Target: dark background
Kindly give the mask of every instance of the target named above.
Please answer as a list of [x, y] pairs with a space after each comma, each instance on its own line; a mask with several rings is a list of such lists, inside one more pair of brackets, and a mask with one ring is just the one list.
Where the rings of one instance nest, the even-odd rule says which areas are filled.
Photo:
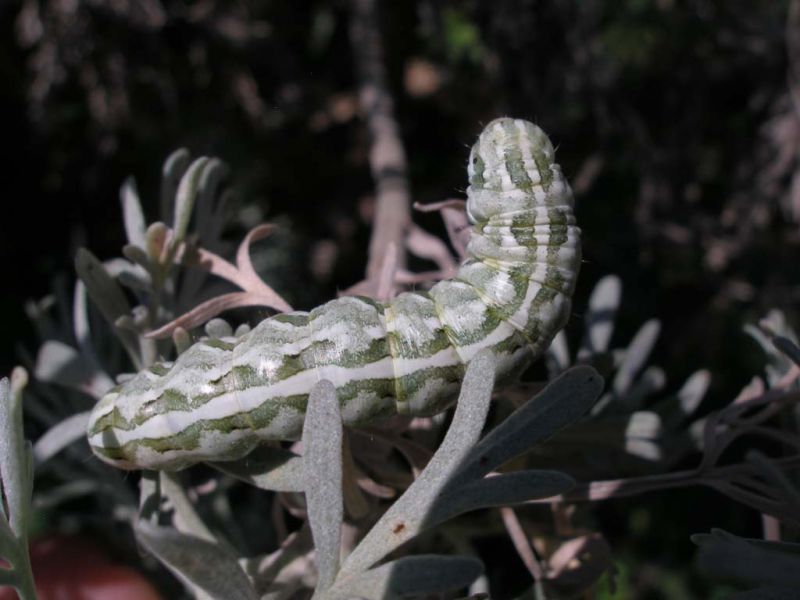
[[[484, 123], [503, 114], [538, 122], [557, 144], [559, 161], [575, 189], [585, 257], [569, 337], [580, 336], [582, 307], [595, 281], [611, 272], [621, 276], [624, 291], [616, 338], [626, 341], [646, 319], [657, 317], [664, 326], [654, 357], [674, 387], [696, 368], [707, 367], [714, 375], [706, 409], [726, 403], [763, 365], [763, 356], [741, 328], [779, 307], [792, 319], [798, 296], [800, 93], [791, 93], [800, 26], [791, 23], [789, 1], [634, 0], [569, 2], [524, 0], [382, 2], [381, 29], [398, 122], [409, 159], [413, 199], [422, 203], [463, 196], [467, 150]], [[72, 259], [78, 246], [87, 246], [102, 259], [118, 255], [124, 238], [117, 191], [127, 175], [135, 176], [149, 220], [156, 220], [161, 161], [177, 146], [221, 157], [230, 167], [238, 200], [230, 205], [227, 237], [233, 242], [260, 219], [281, 223], [283, 232], [268, 269], [275, 285], [297, 308], [310, 308], [360, 279], [365, 265], [373, 189], [367, 159], [369, 139], [358, 107], [347, 2], [26, 0], [0, 3], [0, 195], [0, 255], [2, 270], [0, 371], [7, 372], [19, 359], [19, 347], [34, 353], [36, 342], [23, 305], [73, 281]], [[677, 580], [691, 586], [689, 533], [720, 525], [744, 535], [760, 533], [756, 516], [709, 492], [688, 490], [617, 503], [600, 509], [597, 523], [610, 533], [615, 551], [638, 577]], [[437, 215], [415, 215], [416, 222], [441, 235]], [[313, 267], [314, 257], [334, 249], [330, 267]]]

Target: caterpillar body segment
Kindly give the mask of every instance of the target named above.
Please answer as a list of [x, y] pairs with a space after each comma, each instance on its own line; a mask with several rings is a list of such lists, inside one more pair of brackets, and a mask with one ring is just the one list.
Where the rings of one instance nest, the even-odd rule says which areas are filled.
[[470, 152], [467, 211], [473, 226], [467, 258], [453, 279], [440, 281], [427, 292], [405, 292], [384, 305], [362, 296], [336, 299], [308, 312], [283, 313], [265, 320], [242, 337], [200, 340], [171, 363], [157, 363], [111, 391], [93, 408], [87, 435], [94, 454], [115, 466], [128, 469], [178, 469], [206, 460], [240, 459], [265, 440], [288, 440], [300, 438], [310, 389], [323, 378], [334, 383], [346, 425], [365, 425], [395, 414], [430, 415], [444, 410], [456, 396], [468, 362], [483, 348], [492, 348], [498, 360], [499, 377], [519, 372], [547, 348], [556, 332], [565, 325], [580, 261], [580, 234], [573, 215], [571, 190], [554, 159], [553, 146], [540, 128], [524, 120], [502, 118], [489, 123]]

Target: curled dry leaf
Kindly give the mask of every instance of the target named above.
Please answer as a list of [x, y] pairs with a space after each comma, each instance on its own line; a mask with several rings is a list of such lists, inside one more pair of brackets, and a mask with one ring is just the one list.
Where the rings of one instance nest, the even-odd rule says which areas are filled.
[[412, 225], [409, 229], [406, 241], [408, 249], [416, 256], [430, 260], [437, 265], [442, 273], [450, 273], [450, 275], [444, 275], [444, 277], [449, 277], [455, 272], [457, 265], [445, 243], [440, 239], [424, 230], [418, 226]]
[[283, 312], [292, 310], [290, 305], [258, 276], [250, 259], [250, 244], [267, 236], [275, 227], [269, 224], [264, 224], [251, 229], [238, 248], [235, 265], [207, 250], [182, 245], [180, 254], [184, 264], [205, 269], [210, 273], [225, 279], [238, 286], [244, 291], [225, 294], [208, 300], [163, 326], [148, 333], [147, 337], [156, 339], [168, 337], [178, 328], [190, 329], [204, 323], [229, 309], [250, 306], [264, 306]]
[[199, 305], [193, 309], [161, 327], [146, 334], [147, 338], [161, 339], [171, 336], [174, 331], [180, 328], [189, 329], [199, 326], [221, 313], [234, 308], [260, 306], [274, 307], [271, 303], [272, 297], [250, 292], [232, 292], [211, 299]]
[[467, 256], [466, 246], [469, 240], [469, 232], [470, 224], [466, 212], [466, 201], [459, 199], [449, 199], [444, 201], [422, 205], [418, 203], [414, 204], [414, 208], [422, 212], [432, 212], [439, 211], [445, 224], [449, 239], [455, 250], [460, 260], [464, 260]]

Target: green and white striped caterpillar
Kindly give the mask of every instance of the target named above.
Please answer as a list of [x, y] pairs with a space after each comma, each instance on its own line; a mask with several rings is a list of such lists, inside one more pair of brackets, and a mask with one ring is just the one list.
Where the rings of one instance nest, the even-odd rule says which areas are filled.
[[466, 259], [453, 279], [438, 282], [427, 292], [404, 292], [385, 305], [364, 297], [343, 297], [308, 312], [291, 312], [269, 317], [242, 337], [200, 340], [171, 363], [160, 362], [107, 393], [94, 408], [88, 424], [88, 440], [95, 455], [115, 466], [128, 469], [180, 469], [201, 461], [233, 460], [244, 456], [263, 441], [299, 439], [309, 393], [315, 383], [325, 378], [334, 383], [346, 425], [364, 425], [394, 414], [433, 415], [445, 409], [456, 396], [468, 362], [482, 348], [492, 348], [497, 358], [500, 377], [518, 372], [547, 348], [553, 337], [566, 323], [580, 260], [580, 231], [574, 223], [572, 191], [554, 160], [554, 148], [543, 130], [524, 120], [502, 118], [489, 122], [470, 152], [467, 212], [473, 226]]

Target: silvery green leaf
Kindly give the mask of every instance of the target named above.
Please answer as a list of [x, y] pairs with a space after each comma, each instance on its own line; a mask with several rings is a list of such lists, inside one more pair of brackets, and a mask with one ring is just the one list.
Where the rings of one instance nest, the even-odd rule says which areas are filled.
[[333, 384], [324, 379], [312, 388], [308, 401], [302, 436], [304, 452], [303, 459], [305, 472], [314, 474], [313, 480], [307, 477], [305, 490], [309, 521], [316, 550], [317, 564], [319, 574], [317, 592], [327, 589], [336, 577], [339, 565], [341, 526], [343, 515], [342, 476], [342, 442], [343, 432], [339, 404]]
[[662, 430], [660, 415], [650, 411], [638, 411], [630, 415], [628, 419], [625, 434], [625, 438], [633, 438], [654, 439], [658, 438]]
[[45, 510], [54, 508], [65, 502], [92, 495], [97, 495], [103, 492], [103, 486], [97, 480], [88, 479], [78, 479], [50, 488], [43, 492], [37, 492], [34, 504], [35, 509], [40, 510]]
[[556, 376], [570, 366], [570, 357], [568, 344], [566, 336], [562, 329], [556, 335], [546, 353], [547, 360], [548, 372], [551, 378]]
[[448, 487], [433, 506], [427, 518], [426, 525], [430, 527], [443, 522], [466, 512], [482, 508], [519, 504], [529, 500], [554, 496], [567, 491], [574, 486], [574, 480], [565, 474], [557, 471], [535, 470], [527, 470], [505, 473], [473, 481], [469, 481], [459, 485]]
[[174, 514], [174, 526], [180, 532], [191, 535], [212, 543], [217, 543], [216, 539], [197, 513], [179, 481], [177, 473], [159, 472], [161, 493], [170, 501]]
[[219, 545], [197, 537], [181, 533], [174, 529], [155, 525], [145, 520], [137, 520], [133, 526], [137, 540], [154, 555], [179, 579], [193, 591], [205, 594], [210, 598], [227, 599], [257, 600], [257, 596], [250, 581], [238, 562], [237, 558]]
[[530, 449], [535, 445], [550, 437], [563, 428], [578, 420], [594, 404], [603, 387], [603, 380], [592, 367], [578, 366], [570, 369], [554, 380], [536, 396], [513, 413], [476, 445], [465, 459], [454, 479], [458, 481], [477, 479]]
[[617, 402], [623, 402], [626, 407], [630, 409], [634, 409], [642, 406], [647, 398], [661, 391], [666, 384], [666, 376], [664, 372], [660, 367], [654, 366], [648, 366], [633, 383], [626, 392], [623, 398], [617, 399]]
[[[140, 265], [125, 259], [117, 258], [106, 262], [106, 267], [110, 274], [117, 279], [119, 283], [135, 291], [150, 292], [152, 285], [152, 278], [147, 269]], [[138, 252], [128, 253], [136, 255], [140, 252], [142, 256], [138, 257], [147, 260], [145, 252], [141, 249], [137, 249]]]
[[704, 397], [710, 384], [711, 375], [708, 370], [703, 369], [695, 372], [688, 378], [677, 394], [682, 413], [687, 416], [692, 414], [697, 408]]
[[278, 448], [259, 447], [244, 458], [236, 461], [216, 462], [209, 463], [212, 467], [237, 479], [264, 490], [286, 492], [302, 492], [305, 488], [303, 459], [289, 450]]
[[76, 254], [75, 265], [79, 276], [86, 286], [88, 293], [109, 323], [113, 324], [120, 316], [127, 315], [130, 311], [130, 306], [122, 291], [113, 279], [103, 264], [87, 249], [81, 247]]
[[181, 354], [190, 347], [191, 347], [192, 341], [191, 335], [187, 331], [187, 330], [181, 327], [176, 327], [172, 334], [172, 340], [176, 350], [177, 354]]
[[27, 546], [29, 519], [33, 482], [33, 462], [30, 444], [23, 438], [22, 409], [22, 392], [28, 381], [27, 372], [20, 367], [13, 369], [10, 382], [8, 378], [0, 378], [0, 556], [7, 560], [11, 568], [0, 568], [0, 585], [14, 586], [23, 600], [34, 600], [36, 595]]
[[197, 232], [202, 239], [210, 241], [214, 239], [216, 230], [221, 224], [214, 214], [214, 200], [217, 195], [221, 181], [228, 175], [228, 168], [223, 162], [216, 158], [211, 158], [203, 171], [199, 186], [199, 192], [196, 204], [198, 230]]
[[34, 373], [37, 379], [50, 383], [54, 383], [89, 394], [97, 399], [114, 385], [113, 381], [90, 360], [77, 352], [74, 348], [56, 340], [48, 340], [41, 347], [38, 353]]
[[640, 459], [652, 462], [657, 462], [663, 459], [665, 456], [658, 444], [650, 440], [637, 438], [630, 438], [625, 440], [624, 445], [625, 452]]
[[184, 241], [187, 232], [203, 171], [209, 160], [207, 157], [198, 157], [189, 167], [181, 179], [176, 193], [173, 220], [173, 237], [170, 244], [175, 248]]
[[214, 318], [207, 322], [205, 326], [205, 332], [209, 337], [219, 339], [233, 336], [233, 330], [230, 324], [226, 320], [219, 318]]
[[427, 525], [426, 517], [455, 470], [463, 461], [479, 438], [489, 408], [494, 381], [495, 361], [493, 353], [489, 350], [482, 350], [469, 362], [462, 385], [452, 422], [442, 443], [436, 453], [419, 476], [400, 498], [392, 505], [348, 557], [342, 567], [341, 573], [349, 575], [370, 567], [398, 547], [421, 532]]
[[87, 426], [89, 418], [90, 411], [86, 411], [71, 416], [63, 420], [51, 428], [38, 439], [33, 449], [34, 457], [37, 463], [40, 464], [46, 461], [58, 453], [66, 447], [76, 441], [85, 439]]
[[440, 594], [466, 587], [483, 572], [483, 566], [480, 560], [471, 557], [426, 555], [420, 555], [401, 558], [345, 579], [333, 586], [321, 599], [329, 600], [348, 599], [355, 595], [372, 600], [379, 600], [412, 597], [429, 594]]
[[[300, 585], [300, 580], [306, 573], [297, 573], [296, 565], [303, 563], [313, 552], [313, 542], [307, 520], [299, 530], [291, 534], [282, 542], [281, 547], [269, 555], [252, 559], [245, 559], [245, 569], [254, 577], [256, 590], [262, 594], [262, 600], [269, 598], [287, 598], [280, 593], [285, 591], [287, 587], [293, 588]], [[310, 577], [314, 573], [307, 573]], [[272, 589], [272, 593], [267, 592]]]
[[136, 337], [132, 332], [117, 329], [115, 324], [119, 318], [127, 315], [130, 311], [130, 306], [120, 287], [109, 274], [102, 263], [88, 250], [81, 248], [76, 255], [75, 264], [78, 275], [85, 285], [89, 295], [108, 323], [111, 325], [136, 366], [139, 367], [138, 345]]
[[156, 222], [149, 225], [145, 235], [145, 249], [148, 257], [153, 261], [159, 264], [163, 258], [162, 254], [167, 239], [169, 228], [162, 222]]
[[774, 345], [797, 365], [800, 365], [800, 348], [791, 340], [783, 336], [777, 335], [772, 340]]
[[586, 325], [586, 334], [577, 356], [578, 361], [585, 362], [592, 355], [607, 351], [613, 333], [615, 316], [620, 304], [621, 296], [621, 280], [615, 275], [608, 275], [600, 280], [595, 286], [589, 300], [587, 315], [585, 319]]
[[659, 335], [660, 331], [660, 322], [654, 318], [644, 324], [635, 335], [625, 352], [612, 385], [612, 389], [617, 396], [622, 396], [630, 387], [640, 369], [645, 365]]
[[152, 471], [143, 471], [139, 483], [140, 492], [139, 501], [139, 516], [141, 520], [148, 520], [156, 518], [160, 509], [161, 501], [160, 478], [158, 472]]
[[173, 214], [175, 195], [180, 179], [188, 167], [190, 162], [190, 155], [187, 149], [181, 148], [176, 150], [166, 159], [162, 168], [162, 176], [160, 194], [160, 208], [161, 220], [166, 222], [171, 218]]
[[73, 330], [78, 347], [83, 355], [90, 356], [93, 361], [95, 360], [94, 350], [91, 341], [91, 334], [89, 322], [88, 308], [86, 287], [79, 278], [75, 283], [73, 297], [73, 309], [72, 313], [73, 325]]
[[123, 219], [127, 238], [130, 244], [144, 248], [146, 224], [135, 183], [132, 178], [127, 178], [123, 184], [120, 191], [120, 199], [122, 207]]
[[142, 247], [129, 244], [122, 246], [122, 255], [132, 263], [141, 267], [149, 272], [151, 265], [150, 257], [145, 249], [147, 246], [147, 235], [146, 230], [143, 236], [143, 243]]
[[27, 454], [29, 450], [23, 436], [21, 393], [27, 382], [27, 374], [22, 368], [17, 368], [12, 375], [11, 383], [7, 377], [0, 380], [0, 482], [8, 511], [6, 516], [11, 529], [17, 538], [24, 539], [27, 534], [26, 518], [29, 505], [32, 473], [29, 469]]

